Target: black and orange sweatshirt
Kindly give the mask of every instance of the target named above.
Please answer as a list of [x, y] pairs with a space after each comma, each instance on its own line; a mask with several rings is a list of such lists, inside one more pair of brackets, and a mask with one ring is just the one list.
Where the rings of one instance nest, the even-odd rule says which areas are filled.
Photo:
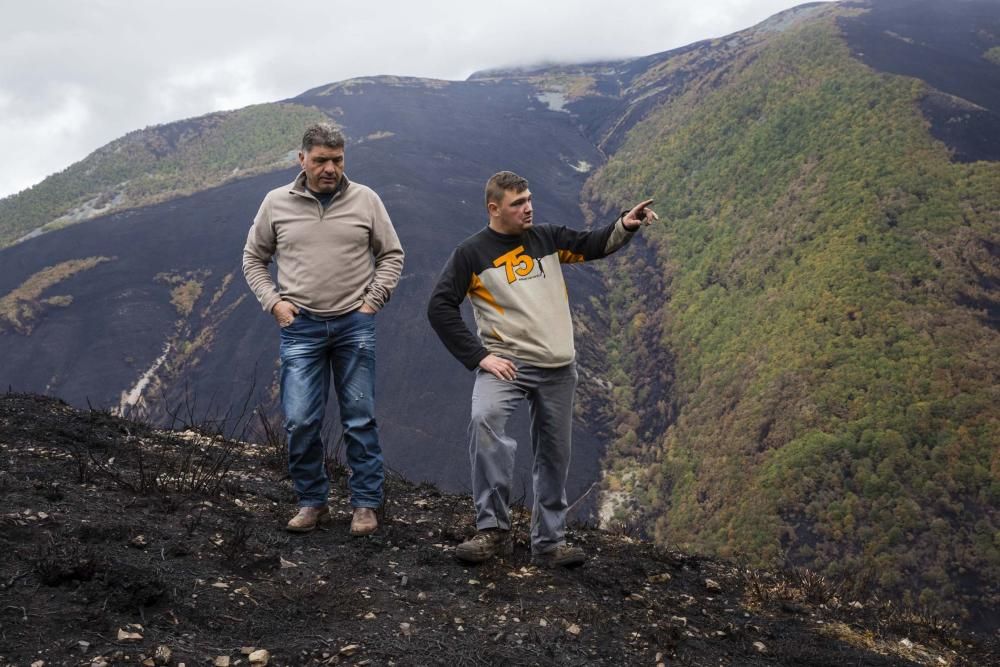
[[[542, 367], [559, 367], [571, 363], [576, 358], [567, 290], [560, 265], [602, 258], [624, 246], [633, 236], [619, 217], [614, 223], [595, 231], [577, 231], [564, 226], [534, 225], [520, 235], [504, 235], [487, 227], [463, 241], [450, 256], [432, 293], [428, 306], [428, 317], [432, 326], [449, 351], [469, 369], [474, 369], [488, 353]], [[460, 314], [460, 306], [467, 294], [470, 298], [478, 330], [478, 338], [469, 331]]]

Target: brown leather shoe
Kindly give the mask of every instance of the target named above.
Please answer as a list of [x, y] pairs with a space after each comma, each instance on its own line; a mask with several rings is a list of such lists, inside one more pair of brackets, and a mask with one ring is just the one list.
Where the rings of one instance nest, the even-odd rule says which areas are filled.
[[580, 547], [568, 545], [564, 542], [559, 544], [551, 550], [540, 554], [532, 554], [531, 563], [536, 566], [553, 568], [558, 567], [575, 567], [583, 564], [586, 560], [586, 554]]
[[508, 556], [513, 553], [513, 544], [511, 540], [510, 530], [494, 529], [480, 530], [476, 535], [458, 545], [455, 551], [455, 556], [460, 560], [470, 563], [481, 563], [496, 555], [503, 556]]
[[350, 531], [352, 536], [364, 536], [372, 533], [378, 528], [378, 522], [376, 514], [374, 510], [370, 508], [354, 508]]
[[315, 529], [318, 525], [329, 522], [331, 518], [328, 507], [324, 505], [320, 507], [300, 507], [298, 513], [287, 523], [286, 528], [287, 531], [300, 533], [309, 532]]

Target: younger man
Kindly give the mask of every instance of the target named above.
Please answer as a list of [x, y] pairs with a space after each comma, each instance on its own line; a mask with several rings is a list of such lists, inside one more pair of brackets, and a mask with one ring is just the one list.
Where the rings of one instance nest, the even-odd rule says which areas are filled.
[[[577, 377], [571, 317], [561, 264], [603, 258], [626, 244], [642, 224], [649, 224], [658, 217], [648, 206], [653, 200], [645, 200], [602, 229], [582, 233], [559, 225], [533, 225], [532, 197], [526, 179], [506, 170], [488, 179], [485, 194], [489, 225], [460, 244], [446, 263], [428, 304], [429, 321], [449, 351], [468, 368], [476, 372], [469, 431], [477, 535], [456, 547], [457, 558], [474, 564], [511, 551], [509, 501], [517, 441], [505, 434], [506, 421], [522, 399], [528, 399], [533, 460], [533, 503], [530, 535], [533, 561], [543, 566], [577, 566], [586, 559], [582, 550], [565, 542], [567, 502], [565, 487], [570, 459], [573, 400]], [[468, 293], [478, 326], [478, 339], [465, 327], [459, 308]]]

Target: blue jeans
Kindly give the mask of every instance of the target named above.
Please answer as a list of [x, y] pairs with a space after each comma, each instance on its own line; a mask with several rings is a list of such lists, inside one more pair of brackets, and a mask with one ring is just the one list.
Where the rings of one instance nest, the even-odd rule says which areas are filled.
[[352, 507], [378, 508], [382, 504], [384, 474], [374, 410], [375, 361], [375, 316], [356, 311], [328, 319], [320, 318], [301, 311], [291, 324], [280, 330], [280, 390], [289, 450], [289, 470], [301, 507], [319, 507], [326, 504], [330, 485], [324, 463], [324, 448], [321, 433], [332, 376], [336, 389], [346, 448], [347, 463], [351, 471], [349, 485]]

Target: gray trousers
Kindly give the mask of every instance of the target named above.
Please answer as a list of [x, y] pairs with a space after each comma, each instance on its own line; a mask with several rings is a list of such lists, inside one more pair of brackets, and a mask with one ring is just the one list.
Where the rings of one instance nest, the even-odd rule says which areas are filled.
[[491, 528], [510, 529], [509, 503], [517, 442], [504, 432], [508, 419], [521, 401], [526, 398], [529, 405], [530, 431], [533, 458], [532, 477], [534, 497], [530, 532], [532, 553], [545, 553], [564, 541], [567, 508], [566, 485], [570, 460], [574, 394], [578, 376], [575, 363], [557, 368], [542, 368], [517, 362], [517, 378], [512, 382], [504, 381], [481, 369], [477, 369], [472, 398], [469, 432], [473, 495], [476, 511], [476, 525], [479, 530]]

